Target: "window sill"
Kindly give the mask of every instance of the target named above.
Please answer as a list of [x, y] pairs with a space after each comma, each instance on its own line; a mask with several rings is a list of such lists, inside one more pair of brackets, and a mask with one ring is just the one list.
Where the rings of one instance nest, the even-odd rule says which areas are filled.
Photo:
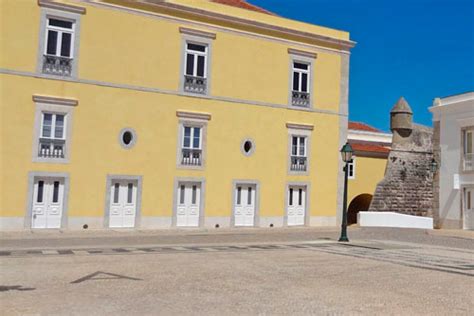
[[65, 164], [69, 163], [69, 159], [67, 158], [48, 158], [38, 157], [34, 157], [33, 160], [34, 163], [52, 163]]

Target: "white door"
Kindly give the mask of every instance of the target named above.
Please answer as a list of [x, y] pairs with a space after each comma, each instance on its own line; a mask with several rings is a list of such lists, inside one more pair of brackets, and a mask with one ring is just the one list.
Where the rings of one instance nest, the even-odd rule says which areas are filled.
[[137, 206], [137, 181], [121, 180], [113, 180], [110, 189], [110, 198], [109, 221], [109, 227], [114, 228], [130, 228], [135, 226], [135, 222]]
[[466, 188], [465, 190], [464, 205], [464, 213], [463, 228], [465, 229], [474, 230], [474, 188]]
[[256, 205], [256, 190], [254, 185], [242, 185], [238, 184], [235, 189], [236, 190], [235, 195], [234, 207], [235, 213], [235, 226], [254, 226], [254, 222]]
[[177, 205], [177, 226], [182, 227], [199, 227], [200, 203], [200, 185], [195, 183], [181, 183], [178, 188]]
[[287, 207], [288, 213], [288, 223], [287, 221], [288, 226], [305, 225], [306, 201], [306, 188], [301, 186], [290, 186], [288, 190], [288, 203]]
[[63, 208], [64, 179], [48, 178], [38, 178], [34, 180], [32, 211], [32, 228], [60, 228]]

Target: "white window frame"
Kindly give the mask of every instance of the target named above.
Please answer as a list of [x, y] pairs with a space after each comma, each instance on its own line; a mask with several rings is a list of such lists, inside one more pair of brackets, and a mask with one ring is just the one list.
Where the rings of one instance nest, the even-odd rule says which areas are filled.
[[[356, 158], [357, 157], [353, 156], [351, 161], [347, 163], [348, 171], [348, 179], [355, 179], [356, 177]], [[352, 170], [351, 168], [352, 166]]]
[[[185, 50], [184, 63], [184, 75], [190, 75], [188, 74], [187, 73], [187, 62], [188, 54], [192, 54], [194, 57], [193, 70], [193, 74], [191, 75], [195, 77], [206, 78], [207, 80], [207, 74], [208, 54], [209, 48], [208, 44], [204, 43], [200, 43], [193, 41], [186, 41]], [[204, 72], [203, 77], [201, 77], [197, 75], [198, 65], [198, 57], [203, 55], [204, 59]], [[189, 43], [190, 44], [202, 46], [203, 46], [205, 50], [204, 52], [193, 50], [188, 48]]]
[[[73, 20], [65, 18], [47, 15], [46, 20], [47, 18], [46, 25], [45, 36], [44, 55], [63, 57], [67, 58], [74, 59], [74, 37], [76, 25], [76, 20]], [[53, 55], [47, 53], [48, 43], [49, 37], [49, 33], [50, 29], [52, 31], [56, 31], [58, 34], [56, 46], [56, 53]], [[70, 47], [69, 56], [61, 56], [61, 48], [63, 36], [64, 32], [65, 33], [71, 34], [71, 40]], [[49, 25], [49, 21], [52, 19], [59, 20], [73, 23], [71, 29], [54, 26]]]
[[[176, 158], [176, 164], [178, 168], [189, 169], [204, 169], [206, 162], [207, 129], [207, 122], [211, 119], [211, 115], [206, 113], [202, 113], [181, 111], [177, 111], [177, 115], [179, 119], [178, 124], [178, 139], [176, 149], [177, 149]], [[182, 153], [183, 149], [201, 149], [201, 165], [192, 165], [182, 164]], [[193, 138], [194, 134], [194, 129], [191, 130], [191, 138], [190, 147], [184, 147], [184, 127], [196, 127], [200, 128], [200, 135], [199, 148], [192, 147]]]
[[[72, 130], [73, 114], [75, 106], [78, 104], [77, 100], [47, 97], [34, 95], [33, 100], [35, 103], [35, 117], [32, 147], [32, 162], [61, 163], [68, 163], [70, 159], [71, 147]], [[53, 140], [56, 139], [64, 141], [63, 158], [59, 157], [58, 158], [52, 157], [40, 157], [39, 152], [40, 138]], [[64, 115], [63, 139], [54, 137], [55, 131], [55, 125], [52, 121], [51, 137], [43, 137], [43, 122], [44, 114]]]
[[[202, 95], [210, 95], [211, 87], [211, 82], [212, 44], [216, 38], [216, 34], [199, 30], [191, 29], [180, 27], [180, 32], [182, 36], [181, 68], [180, 74], [181, 72], [179, 87], [180, 93], [193, 95], [197, 96]], [[194, 92], [185, 90], [185, 80], [187, 64], [187, 55], [188, 51], [197, 56], [202, 56], [204, 53], [205, 59], [204, 66], [204, 78], [206, 82], [205, 92]], [[192, 50], [188, 50], [188, 44], [192, 44], [205, 46], [205, 52], [200, 52]], [[195, 58], [195, 62], [193, 70], [193, 77], [201, 78], [196, 76], [197, 72], [197, 58]]]
[[[307, 136], [301, 135], [292, 135], [291, 142], [291, 147], [292, 145], [291, 152], [291, 156], [302, 157], [306, 157], [307, 159]], [[293, 154], [293, 142], [294, 138], [297, 138], [296, 150], [296, 154]], [[300, 154], [300, 150], [302, 146], [304, 150], [304, 151], [303, 155]], [[301, 139], [303, 139], [303, 144], [301, 144]]]
[[[288, 51], [289, 55], [288, 88], [288, 105], [293, 108], [303, 109], [310, 109], [314, 107], [314, 74], [315, 62], [317, 57], [317, 53], [307, 52], [289, 48]], [[301, 106], [293, 105], [293, 77], [295, 71], [308, 74], [307, 87], [307, 91], [305, 92], [309, 94], [309, 102], [308, 106]], [[296, 68], [296, 70], [294, 66], [295, 63], [300, 63], [308, 65], [307, 73], [305, 70]], [[300, 74], [299, 79], [299, 91], [296, 92], [302, 92], [301, 89], [302, 76]]]
[[[309, 175], [310, 171], [311, 155], [311, 137], [312, 131], [314, 127], [311, 125], [291, 123], [287, 123], [288, 139], [288, 149], [287, 153], [288, 158], [287, 171], [288, 175]], [[303, 137], [305, 142], [304, 147], [305, 151], [303, 156], [299, 154], [300, 145], [298, 148], [296, 157], [306, 157], [306, 170], [292, 170], [291, 167], [292, 163], [291, 159], [293, 155], [293, 137]], [[298, 139], [298, 146], [300, 143], [300, 139]]]
[[[202, 126], [190, 125], [183, 123], [182, 128], [182, 140], [181, 145], [182, 143], [182, 149], [197, 149], [202, 150], [202, 138], [203, 128]], [[190, 128], [190, 142], [189, 147], [185, 147], [184, 145], [185, 133], [185, 128]], [[197, 148], [193, 146], [194, 142], [194, 136], [196, 128], [200, 130], [199, 135], [199, 147], [197, 147]]]
[[[68, 117], [66, 116], [68, 115], [63, 112], [42, 111], [41, 116], [40, 137], [41, 138], [42, 138], [64, 140], [66, 139], [65, 134], [66, 134], [67, 122]], [[49, 114], [52, 115], [51, 133], [50, 137], [48, 137], [44, 136], [43, 131], [44, 133], [44, 118], [45, 114]], [[55, 130], [56, 128], [57, 116], [59, 115], [64, 117], [63, 130], [62, 135], [59, 139], [55, 136], [56, 132]]]
[[[40, 0], [41, 12], [39, 31], [39, 46], [37, 60], [37, 73], [46, 76], [62, 77], [58, 75], [49, 73], [43, 73], [43, 68], [44, 56], [54, 56], [61, 57], [60, 52], [60, 41], [58, 36], [56, 51], [56, 55], [50, 55], [46, 54], [47, 50], [48, 30], [50, 29], [58, 31], [70, 32], [69, 29], [62, 28], [53, 26], [49, 26], [49, 19], [55, 19], [72, 22], [73, 24], [71, 40], [70, 57], [65, 57], [71, 59], [71, 72], [68, 78], [76, 78], [78, 71], [79, 52], [80, 40], [81, 18], [84, 13], [85, 15], [85, 9], [78, 7], [58, 3], [54, 3], [54, 9], [49, 7], [51, 3]], [[78, 8], [76, 9], [71, 9], [70, 7]]]
[[[293, 60], [292, 81], [292, 93], [293, 91], [300, 92], [304, 92], [310, 94], [310, 90], [311, 70], [311, 63], [296, 61], [298, 60]], [[299, 78], [298, 79], [298, 90], [294, 90], [294, 73], [298, 73]], [[303, 91], [302, 79], [303, 75], [303, 74], [307, 74], [306, 91]], [[309, 68], [306, 70], [300, 68], [297, 68], [293, 65], [296, 63], [299, 63], [307, 66]]]

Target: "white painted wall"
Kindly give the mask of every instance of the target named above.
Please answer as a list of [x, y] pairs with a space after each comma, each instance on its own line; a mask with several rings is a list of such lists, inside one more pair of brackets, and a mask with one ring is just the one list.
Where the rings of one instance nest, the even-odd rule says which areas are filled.
[[433, 229], [433, 219], [428, 217], [416, 216], [409, 215], [392, 212], [358, 212], [358, 222], [361, 227], [387, 227], [410, 228], [429, 229]]
[[[474, 186], [474, 173], [466, 173], [462, 171], [462, 162], [461, 157], [463, 150], [462, 145], [461, 130], [463, 127], [474, 126], [474, 92], [470, 92], [465, 94], [434, 100], [433, 105], [430, 109], [433, 115], [433, 121], [440, 121], [440, 136], [441, 158], [439, 171], [440, 181], [439, 212], [441, 221], [446, 220], [462, 220], [462, 208], [461, 210], [462, 188], [469, 186]], [[459, 177], [459, 189], [455, 189], [455, 177]]]

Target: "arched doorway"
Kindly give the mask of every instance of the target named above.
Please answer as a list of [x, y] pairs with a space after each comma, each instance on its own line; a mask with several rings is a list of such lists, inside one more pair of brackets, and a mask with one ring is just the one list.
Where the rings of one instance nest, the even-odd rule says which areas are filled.
[[348, 225], [355, 224], [357, 223], [357, 214], [361, 211], [366, 211], [368, 210], [373, 196], [370, 194], [361, 194], [357, 196], [350, 202], [348, 209], [347, 219], [348, 221]]

